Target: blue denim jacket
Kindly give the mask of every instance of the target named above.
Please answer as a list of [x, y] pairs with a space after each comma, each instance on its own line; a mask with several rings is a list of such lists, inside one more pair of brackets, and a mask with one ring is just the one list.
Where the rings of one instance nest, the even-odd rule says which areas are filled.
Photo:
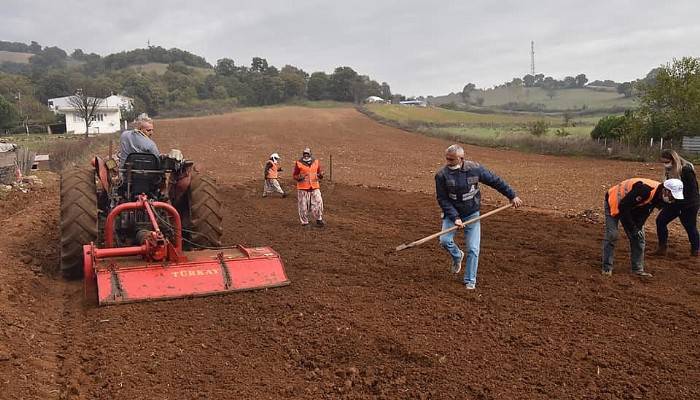
[[510, 200], [516, 197], [515, 192], [505, 181], [483, 166], [477, 163], [465, 160], [461, 168], [454, 170], [444, 167], [437, 172], [435, 176], [437, 200], [445, 216], [453, 221], [458, 218], [463, 218], [475, 212], [480, 210], [480, 194], [479, 183], [481, 182], [495, 189]]

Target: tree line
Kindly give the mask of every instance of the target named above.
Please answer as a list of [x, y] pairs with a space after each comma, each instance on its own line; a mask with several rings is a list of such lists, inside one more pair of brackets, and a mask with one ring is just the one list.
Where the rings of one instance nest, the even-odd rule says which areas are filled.
[[[198, 103], [217, 102], [238, 106], [272, 105], [295, 100], [332, 100], [344, 102], [360, 102], [368, 96], [374, 95], [389, 99], [393, 96], [387, 82], [380, 83], [348, 66], [339, 66], [331, 73], [319, 71], [310, 74], [298, 67], [289, 65], [279, 68], [269, 64], [265, 58], [255, 56], [248, 65], [239, 65], [230, 58], [222, 58], [213, 66], [201, 57], [179, 49], [167, 49], [157, 46], [111, 54], [105, 57], [77, 49], [69, 56], [64, 50], [56, 47], [42, 47], [35, 41], [28, 45], [12, 42], [0, 42], [0, 48], [26, 52], [31, 48], [33, 55], [28, 64], [4, 63], [0, 65], [0, 128], [15, 127], [20, 119], [28, 119], [38, 124], [50, 123], [54, 117], [45, 106], [47, 99], [71, 95], [79, 90], [95, 97], [105, 97], [112, 93], [119, 93], [135, 99], [135, 112], [144, 112], [156, 116], [161, 112]], [[132, 67], [150, 63], [168, 64], [164, 73], [146, 72]]]
[[674, 59], [667, 64], [651, 71], [645, 78], [629, 83], [639, 99], [640, 107], [635, 110], [629, 110], [622, 115], [610, 115], [601, 119], [591, 133], [593, 139], [601, 138], [624, 139], [634, 142], [648, 138], [679, 140], [684, 136], [700, 136], [700, 58], [690, 57], [684, 57], [680, 59]]

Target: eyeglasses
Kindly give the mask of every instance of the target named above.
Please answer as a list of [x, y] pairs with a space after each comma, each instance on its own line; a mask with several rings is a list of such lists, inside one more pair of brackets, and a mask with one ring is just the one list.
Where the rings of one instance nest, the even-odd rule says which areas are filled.
[[155, 129], [151, 128], [149, 129], [144, 130], [147, 132], [151, 132]]

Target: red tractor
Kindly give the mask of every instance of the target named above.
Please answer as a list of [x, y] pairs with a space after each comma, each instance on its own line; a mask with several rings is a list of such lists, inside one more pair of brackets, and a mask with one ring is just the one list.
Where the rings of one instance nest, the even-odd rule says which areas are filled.
[[67, 278], [83, 278], [87, 296], [105, 304], [208, 295], [225, 292], [282, 286], [289, 284], [282, 261], [277, 253], [269, 247], [220, 246], [223, 230], [221, 206], [216, 181], [211, 177], [196, 172], [191, 161], [183, 159], [179, 151], [174, 150], [168, 155], [157, 156], [146, 153], [131, 153], [120, 168], [114, 160], [94, 157], [91, 168], [76, 168], [68, 170], [61, 176], [61, 272]]

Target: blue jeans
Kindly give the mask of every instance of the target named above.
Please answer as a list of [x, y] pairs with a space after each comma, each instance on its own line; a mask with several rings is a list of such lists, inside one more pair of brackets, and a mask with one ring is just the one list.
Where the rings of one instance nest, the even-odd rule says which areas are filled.
[[[464, 283], [476, 284], [476, 278], [478, 266], [478, 262], [480, 247], [480, 220], [465, 227], [464, 231], [466, 248], [466, 263], [464, 277]], [[459, 248], [454, 241], [454, 236], [457, 231], [453, 231], [442, 235], [439, 238], [441, 246], [447, 250], [453, 258], [454, 262], [458, 262], [460, 257], [460, 252]], [[454, 222], [448, 218], [444, 218], [442, 222], [442, 230], [455, 226]], [[478, 217], [480, 214], [478, 211], [461, 219], [465, 222], [470, 219]]]
[[[604, 204], [605, 216], [605, 233], [603, 243], [602, 271], [612, 271], [613, 267], [615, 245], [619, 237], [619, 230], [620, 218], [612, 216], [608, 201], [606, 200]], [[631, 253], [631, 266], [633, 272], [640, 272], [644, 271], [644, 260], [645, 238], [643, 228], [639, 233], [633, 232], [627, 227], [622, 224], [625, 231], [628, 237]]]

